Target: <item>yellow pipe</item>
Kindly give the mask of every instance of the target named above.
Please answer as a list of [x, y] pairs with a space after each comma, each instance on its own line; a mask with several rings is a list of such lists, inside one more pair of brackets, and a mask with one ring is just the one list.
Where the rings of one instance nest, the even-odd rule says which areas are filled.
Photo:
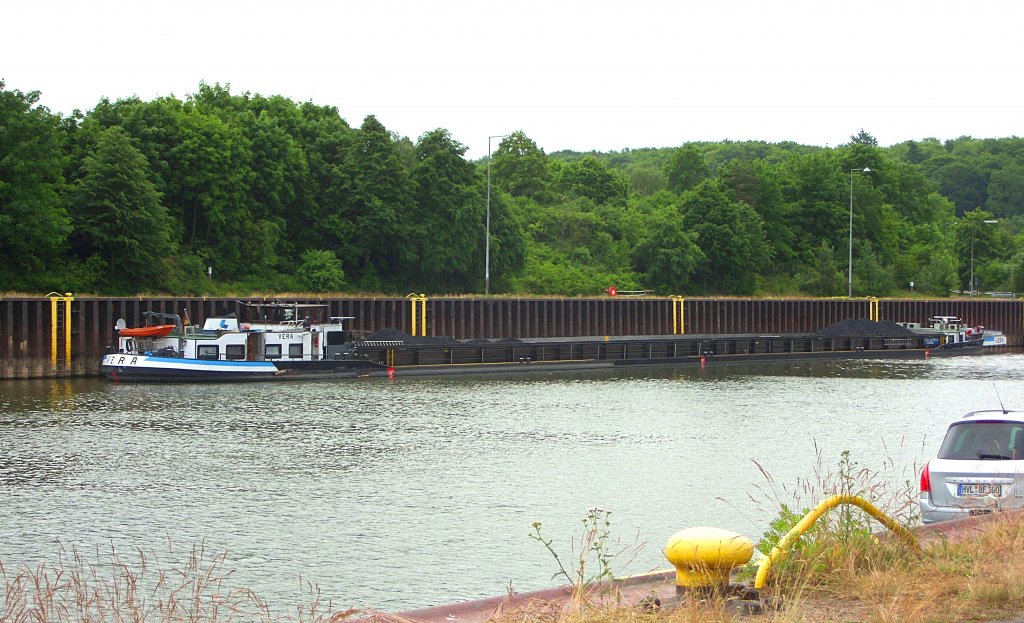
[[420, 299], [421, 309], [421, 321], [420, 325], [421, 331], [421, 336], [426, 336], [426, 318], [427, 310], [426, 306], [427, 298], [422, 294]]
[[[419, 294], [411, 293], [406, 296], [411, 302], [411, 335], [416, 336], [426, 336], [426, 304], [427, 298], [425, 294]], [[420, 321], [418, 326], [418, 320]]]
[[681, 335], [685, 334], [685, 318], [684, 299], [681, 295], [678, 299], [680, 319], [680, 323], [679, 332]]
[[672, 304], [673, 334], [685, 334], [684, 311], [684, 297], [680, 296], [671, 296]]
[[58, 346], [57, 309], [58, 297], [54, 297], [50, 296], [51, 304], [51, 362], [53, 371], [57, 370]]
[[754, 585], [755, 590], [763, 588], [769, 571], [775, 561], [783, 558], [788, 547], [805, 532], [827, 511], [841, 504], [851, 504], [859, 507], [890, 530], [896, 533], [915, 547], [919, 547], [916, 540], [911, 532], [886, 515], [871, 503], [858, 496], [850, 495], [835, 495], [821, 502], [784, 536], [772, 550], [769, 556], [763, 558], [759, 566]]
[[71, 355], [72, 351], [71, 342], [72, 329], [71, 322], [71, 305], [73, 298], [69, 292], [64, 299], [65, 309], [64, 317], [65, 323], [65, 366], [67, 370], [70, 370], [71, 364]]

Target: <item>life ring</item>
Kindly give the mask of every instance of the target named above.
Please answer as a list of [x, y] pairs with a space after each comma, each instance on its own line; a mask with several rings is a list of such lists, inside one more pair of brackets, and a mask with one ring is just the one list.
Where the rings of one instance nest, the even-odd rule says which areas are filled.
[[617, 288], [614, 286], [610, 286], [607, 290], [609, 296], [613, 297], [617, 296]]

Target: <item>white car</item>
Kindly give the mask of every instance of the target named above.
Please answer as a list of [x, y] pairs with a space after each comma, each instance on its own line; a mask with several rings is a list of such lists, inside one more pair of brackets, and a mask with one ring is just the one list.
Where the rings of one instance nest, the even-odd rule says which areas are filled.
[[950, 425], [936, 457], [926, 464], [921, 473], [919, 502], [922, 520], [925, 524], [988, 513], [1003, 509], [1016, 509], [1024, 507], [1024, 411], [986, 410], [968, 413]]

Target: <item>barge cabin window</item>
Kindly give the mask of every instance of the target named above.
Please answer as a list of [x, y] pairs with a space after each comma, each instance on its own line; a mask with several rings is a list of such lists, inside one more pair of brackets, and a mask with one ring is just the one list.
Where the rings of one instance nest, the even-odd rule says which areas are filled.
[[219, 350], [217, 345], [199, 345], [197, 348], [197, 359], [208, 359], [215, 360], [219, 359]]
[[289, 346], [289, 354], [288, 352], [290, 358], [301, 358], [303, 354], [303, 344], [299, 343], [290, 343]]
[[225, 357], [229, 360], [241, 360], [245, 358], [245, 345], [241, 344], [230, 344], [225, 346]]
[[265, 359], [277, 359], [281, 358], [282, 349], [280, 344], [267, 344], [265, 347]]

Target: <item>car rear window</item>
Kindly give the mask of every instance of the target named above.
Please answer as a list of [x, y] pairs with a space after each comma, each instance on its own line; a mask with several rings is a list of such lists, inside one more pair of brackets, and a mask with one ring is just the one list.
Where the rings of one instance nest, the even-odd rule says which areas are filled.
[[1017, 422], [995, 421], [972, 421], [952, 424], [948, 430], [938, 453], [938, 458], [945, 459], [974, 460], [1024, 460], [1024, 424]]

